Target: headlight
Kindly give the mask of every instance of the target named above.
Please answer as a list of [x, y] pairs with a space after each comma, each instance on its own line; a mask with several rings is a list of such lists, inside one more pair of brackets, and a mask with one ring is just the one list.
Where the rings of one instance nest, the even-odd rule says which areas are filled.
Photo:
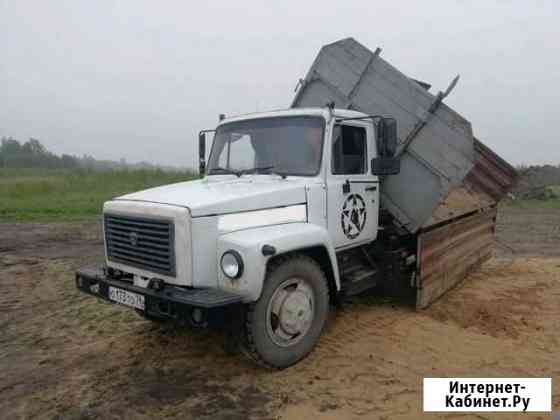
[[238, 278], [242, 275], [243, 271], [243, 262], [240, 254], [234, 250], [230, 250], [225, 252], [222, 256], [221, 261], [221, 268], [224, 274], [228, 277], [234, 279]]

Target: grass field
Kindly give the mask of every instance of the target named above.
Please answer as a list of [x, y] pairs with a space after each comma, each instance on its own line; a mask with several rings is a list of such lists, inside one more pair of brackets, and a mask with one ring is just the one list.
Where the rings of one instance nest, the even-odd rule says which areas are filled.
[[559, 196], [560, 196], [560, 185], [553, 185], [548, 187], [552, 192]]
[[524, 209], [535, 209], [539, 208], [546, 209], [556, 209], [560, 210], [560, 199], [538, 200], [509, 200], [501, 202], [499, 206], [509, 206]]
[[193, 179], [193, 175], [185, 172], [164, 172], [160, 170], [120, 170], [101, 172], [82, 170], [8, 169], [0, 169], [0, 222], [23, 221], [73, 220], [93, 217], [100, 214], [103, 202], [111, 198], [122, 194], [160, 185], [178, 182]]
[[503, 200], [500, 205], [503, 206], [511, 206], [524, 209], [533, 209], [537, 208], [548, 209], [560, 209], [560, 185], [552, 185], [547, 187], [551, 194], [555, 198], [541, 199], [529, 199]]
[[[52, 221], [75, 220], [95, 217], [100, 214], [103, 202], [119, 195], [156, 186], [194, 179], [193, 175], [186, 172], [166, 172], [159, 170], [117, 170], [104, 172], [80, 170], [16, 169], [0, 169], [0, 222], [27, 221]], [[506, 200], [500, 205], [522, 208], [560, 209], [560, 198], [545, 200]], [[560, 197], [560, 185], [548, 187]]]

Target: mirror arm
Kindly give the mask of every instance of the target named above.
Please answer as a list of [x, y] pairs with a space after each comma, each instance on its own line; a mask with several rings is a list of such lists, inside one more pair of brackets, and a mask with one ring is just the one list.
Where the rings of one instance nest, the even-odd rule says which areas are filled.
[[201, 130], [199, 133], [199, 172], [202, 177], [205, 174], [206, 170], [206, 159], [205, 161], [206, 155], [206, 133], [210, 132], [214, 132], [217, 130], [210, 129], [208, 130]]

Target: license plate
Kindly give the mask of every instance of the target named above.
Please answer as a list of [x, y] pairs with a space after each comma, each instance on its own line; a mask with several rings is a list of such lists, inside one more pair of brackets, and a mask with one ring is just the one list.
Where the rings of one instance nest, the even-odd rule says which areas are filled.
[[135, 308], [142, 310], [145, 310], [145, 299], [143, 295], [131, 292], [121, 289], [109, 286], [109, 299], [120, 304]]

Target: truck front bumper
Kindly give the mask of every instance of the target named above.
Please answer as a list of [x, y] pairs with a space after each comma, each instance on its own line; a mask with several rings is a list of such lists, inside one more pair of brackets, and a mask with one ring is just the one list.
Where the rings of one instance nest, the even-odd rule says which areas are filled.
[[115, 290], [129, 292], [134, 295], [144, 297], [138, 299], [143, 301], [143, 311], [146, 316], [159, 319], [165, 319], [201, 327], [215, 327], [226, 326], [238, 318], [243, 306], [242, 297], [233, 293], [217, 289], [189, 289], [166, 284], [161, 290], [157, 290], [135, 286], [130, 282], [111, 278], [106, 273], [105, 267], [98, 266], [79, 269], [76, 273], [75, 279], [77, 288], [81, 291], [113, 303], [120, 303], [110, 298], [110, 289]]

